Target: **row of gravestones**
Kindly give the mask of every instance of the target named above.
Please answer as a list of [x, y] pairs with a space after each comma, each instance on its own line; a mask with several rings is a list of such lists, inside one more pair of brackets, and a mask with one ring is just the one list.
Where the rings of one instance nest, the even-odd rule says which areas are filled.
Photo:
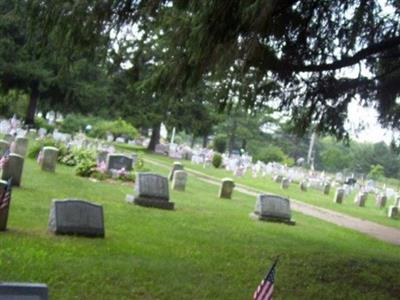
[[[400, 198], [398, 198], [393, 205], [389, 206], [388, 213], [388, 218], [396, 218], [399, 216], [400, 202]], [[367, 199], [368, 193], [366, 192], [361, 192], [356, 195], [354, 202], [358, 207], [364, 207]], [[281, 175], [277, 175], [272, 179], [276, 182], [281, 184], [281, 189], [288, 189], [290, 184], [289, 179], [285, 178]], [[333, 200], [335, 203], [339, 204], [343, 203], [344, 198], [345, 194], [345, 190], [342, 188], [337, 188]], [[384, 208], [386, 204], [387, 200], [386, 195], [378, 194], [376, 197], [376, 206], [379, 208]], [[323, 187], [323, 192], [325, 195], [329, 195], [331, 187], [330, 183], [325, 183]], [[301, 181], [299, 185], [301, 191], [307, 191], [307, 181]]]

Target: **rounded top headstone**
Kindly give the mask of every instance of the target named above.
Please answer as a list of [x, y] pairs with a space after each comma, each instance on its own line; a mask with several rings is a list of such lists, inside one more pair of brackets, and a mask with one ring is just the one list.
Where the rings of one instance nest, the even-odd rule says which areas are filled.
[[44, 148], [43, 146], [43, 151], [47, 150], [48, 152], [48, 150], [53, 151], [57, 151], [58, 153], [59, 149], [58, 148], [50, 146], [45, 146]]

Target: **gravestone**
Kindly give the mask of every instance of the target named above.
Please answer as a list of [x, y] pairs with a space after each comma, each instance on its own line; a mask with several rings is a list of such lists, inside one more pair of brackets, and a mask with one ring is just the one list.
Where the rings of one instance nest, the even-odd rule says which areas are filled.
[[12, 185], [15, 186], [20, 186], [21, 184], [22, 176], [23, 172], [24, 158], [20, 155], [14, 153], [10, 153], [8, 161], [3, 165], [2, 175], [1, 179], [7, 181], [11, 178], [12, 178]]
[[21, 155], [23, 157], [27, 156], [26, 155], [27, 150], [28, 146], [28, 138], [22, 137], [17, 137], [13, 143], [12, 144], [11, 148], [11, 152]]
[[336, 190], [335, 195], [333, 200], [334, 202], [339, 204], [343, 203], [344, 196], [345, 194], [345, 190], [343, 188], [339, 188], [337, 189]]
[[134, 152], [131, 156], [133, 165], [135, 166], [138, 160], [138, 155], [135, 153]]
[[173, 177], [175, 171], [180, 170], [184, 170], [184, 166], [179, 162], [174, 162], [171, 170], [168, 177], [170, 181], [172, 181]]
[[12, 143], [14, 140], [15, 139], [13, 135], [9, 134], [5, 134], [4, 136], [4, 140], [10, 143]]
[[356, 205], [360, 207], [364, 207], [365, 205], [366, 200], [367, 200], [368, 193], [364, 192], [361, 192], [356, 195], [355, 200]]
[[400, 207], [400, 197], [396, 198], [395, 203], [394, 201], [394, 206], [399, 207]]
[[0, 156], [2, 156], [6, 151], [10, 149], [10, 143], [5, 140], [0, 140]]
[[107, 157], [107, 161], [106, 165], [108, 171], [125, 169], [125, 171], [131, 171], [133, 167], [133, 162], [132, 158], [126, 155], [120, 154], [109, 154]]
[[323, 192], [325, 195], [329, 195], [330, 190], [331, 186], [330, 183], [325, 183], [323, 187]]
[[[2, 202], [0, 199], [0, 231], [4, 231], [7, 230], [7, 226], [9, 211], [10, 208], [11, 194], [8, 202]], [[4, 193], [4, 191], [7, 184], [7, 181], [0, 180], [0, 198]]]
[[66, 200], [53, 200], [50, 212], [48, 226], [50, 231], [56, 234], [66, 234], [79, 235], [93, 237], [105, 237], [103, 206], [81, 200], [73, 199], [68, 199]]
[[302, 191], [306, 192], [307, 190], [307, 182], [305, 181], [301, 181], [299, 185], [301, 191]]
[[228, 178], [223, 178], [221, 184], [218, 195], [219, 198], [231, 199], [234, 187], [235, 187], [234, 181], [232, 179]]
[[157, 174], [151, 173], [143, 173], [139, 172], [136, 177], [135, 190], [135, 195], [127, 195], [126, 200], [131, 203], [138, 205], [147, 207], [151, 207], [170, 210], [174, 209], [174, 203], [169, 201], [169, 195], [168, 178]]
[[23, 283], [8, 283], [2, 282], [4, 283], [0, 283], [0, 300], [48, 300], [49, 298], [48, 293], [48, 289], [47, 285], [43, 284]]
[[290, 182], [288, 178], [283, 178], [281, 182], [281, 188], [284, 189], [288, 189], [290, 184]]
[[97, 162], [100, 163], [106, 163], [107, 159], [107, 157], [109, 153], [107, 150], [100, 150], [99, 152], [98, 150], [97, 158]]
[[389, 206], [388, 212], [388, 216], [389, 218], [396, 219], [400, 217], [400, 213], [399, 212], [400, 208], [396, 206]]
[[257, 196], [254, 214], [252, 212], [251, 217], [259, 220], [266, 221], [271, 221], [282, 222], [293, 225], [296, 223], [293, 219], [292, 221], [290, 203], [289, 199], [278, 196], [261, 194]]
[[283, 178], [283, 176], [281, 175], [276, 175], [273, 177], [273, 181], [275, 181], [277, 183], [281, 183]]
[[183, 170], [176, 170], [174, 173], [172, 183], [172, 189], [175, 190], [181, 191], [185, 191], [186, 184], [187, 180], [187, 173]]
[[44, 147], [42, 150], [42, 158], [40, 162], [41, 166], [42, 171], [54, 172], [57, 164], [58, 154], [59, 150], [57, 148], [53, 147]]
[[384, 208], [386, 205], [387, 200], [387, 196], [383, 194], [378, 194], [376, 197], [376, 206], [379, 208]]

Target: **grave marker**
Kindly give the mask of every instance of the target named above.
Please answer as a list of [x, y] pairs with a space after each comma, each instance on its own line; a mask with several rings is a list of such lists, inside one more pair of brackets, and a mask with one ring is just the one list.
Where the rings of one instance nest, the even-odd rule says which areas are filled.
[[293, 219], [292, 221], [290, 203], [289, 199], [278, 196], [261, 194], [257, 196], [254, 214], [252, 212], [251, 217], [259, 220], [266, 221], [271, 221], [282, 222], [293, 225], [296, 223]]
[[9, 158], [5, 164], [4, 162], [2, 173], [2, 178], [0, 179], [7, 181], [11, 178], [12, 178], [12, 185], [15, 186], [20, 186], [23, 172], [24, 158], [20, 155], [13, 153], [9, 154]]
[[184, 170], [184, 165], [183, 167], [182, 163], [178, 162], [174, 162], [171, 170], [168, 177], [171, 182], [173, 178], [173, 176], [175, 171], [180, 170]]
[[57, 164], [58, 154], [59, 150], [57, 148], [53, 147], [44, 147], [42, 150], [42, 158], [40, 162], [41, 168], [43, 171], [54, 172]]
[[187, 180], [187, 173], [183, 170], [176, 170], [174, 173], [172, 183], [172, 189], [175, 190], [181, 191], [185, 191], [186, 184]]
[[0, 283], [0, 300], [48, 300], [48, 289], [47, 285], [43, 284], [23, 283], [8, 283], [2, 282], [4, 283]]
[[386, 205], [387, 200], [387, 196], [383, 194], [378, 194], [376, 197], [376, 204], [378, 208], [384, 208]]
[[345, 194], [345, 190], [343, 188], [339, 188], [337, 189], [336, 190], [335, 195], [333, 200], [334, 202], [339, 204], [343, 203], [344, 196]]
[[139, 172], [136, 177], [135, 190], [135, 195], [127, 195], [126, 200], [131, 203], [142, 206], [149, 207], [153, 207], [163, 209], [167, 209], [171, 210], [174, 209], [174, 203], [169, 201], [169, 195], [168, 178], [157, 174], [151, 173], [143, 173]]
[[234, 181], [232, 179], [228, 178], [223, 178], [221, 184], [218, 195], [219, 198], [231, 199], [234, 187], [235, 187]]
[[29, 142], [28, 138], [22, 137], [17, 137], [13, 143], [12, 142], [11, 151], [12, 152], [20, 155], [25, 158], [27, 150], [28, 146], [28, 142]]
[[68, 199], [66, 200], [53, 200], [52, 206], [50, 211], [49, 220], [49, 230], [57, 234], [65, 234], [80, 235], [92, 237], [105, 237], [104, 220], [103, 207], [99, 205], [82, 200], [72, 199]]
[[106, 165], [108, 171], [125, 169], [125, 171], [131, 171], [133, 167], [133, 159], [130, 157], [126, 155], [120, 154], [109, 154], [107, 157], [107, 161]]

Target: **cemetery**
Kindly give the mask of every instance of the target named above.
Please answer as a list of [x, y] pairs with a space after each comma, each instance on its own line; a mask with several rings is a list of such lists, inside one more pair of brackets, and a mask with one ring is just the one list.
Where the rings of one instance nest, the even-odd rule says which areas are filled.
[[400, 14], [395, 1], [240, 1], [87, 1], [0, 1], [0, 300], [99, 299], [399, 299], [400, 295], [400, 115]]

